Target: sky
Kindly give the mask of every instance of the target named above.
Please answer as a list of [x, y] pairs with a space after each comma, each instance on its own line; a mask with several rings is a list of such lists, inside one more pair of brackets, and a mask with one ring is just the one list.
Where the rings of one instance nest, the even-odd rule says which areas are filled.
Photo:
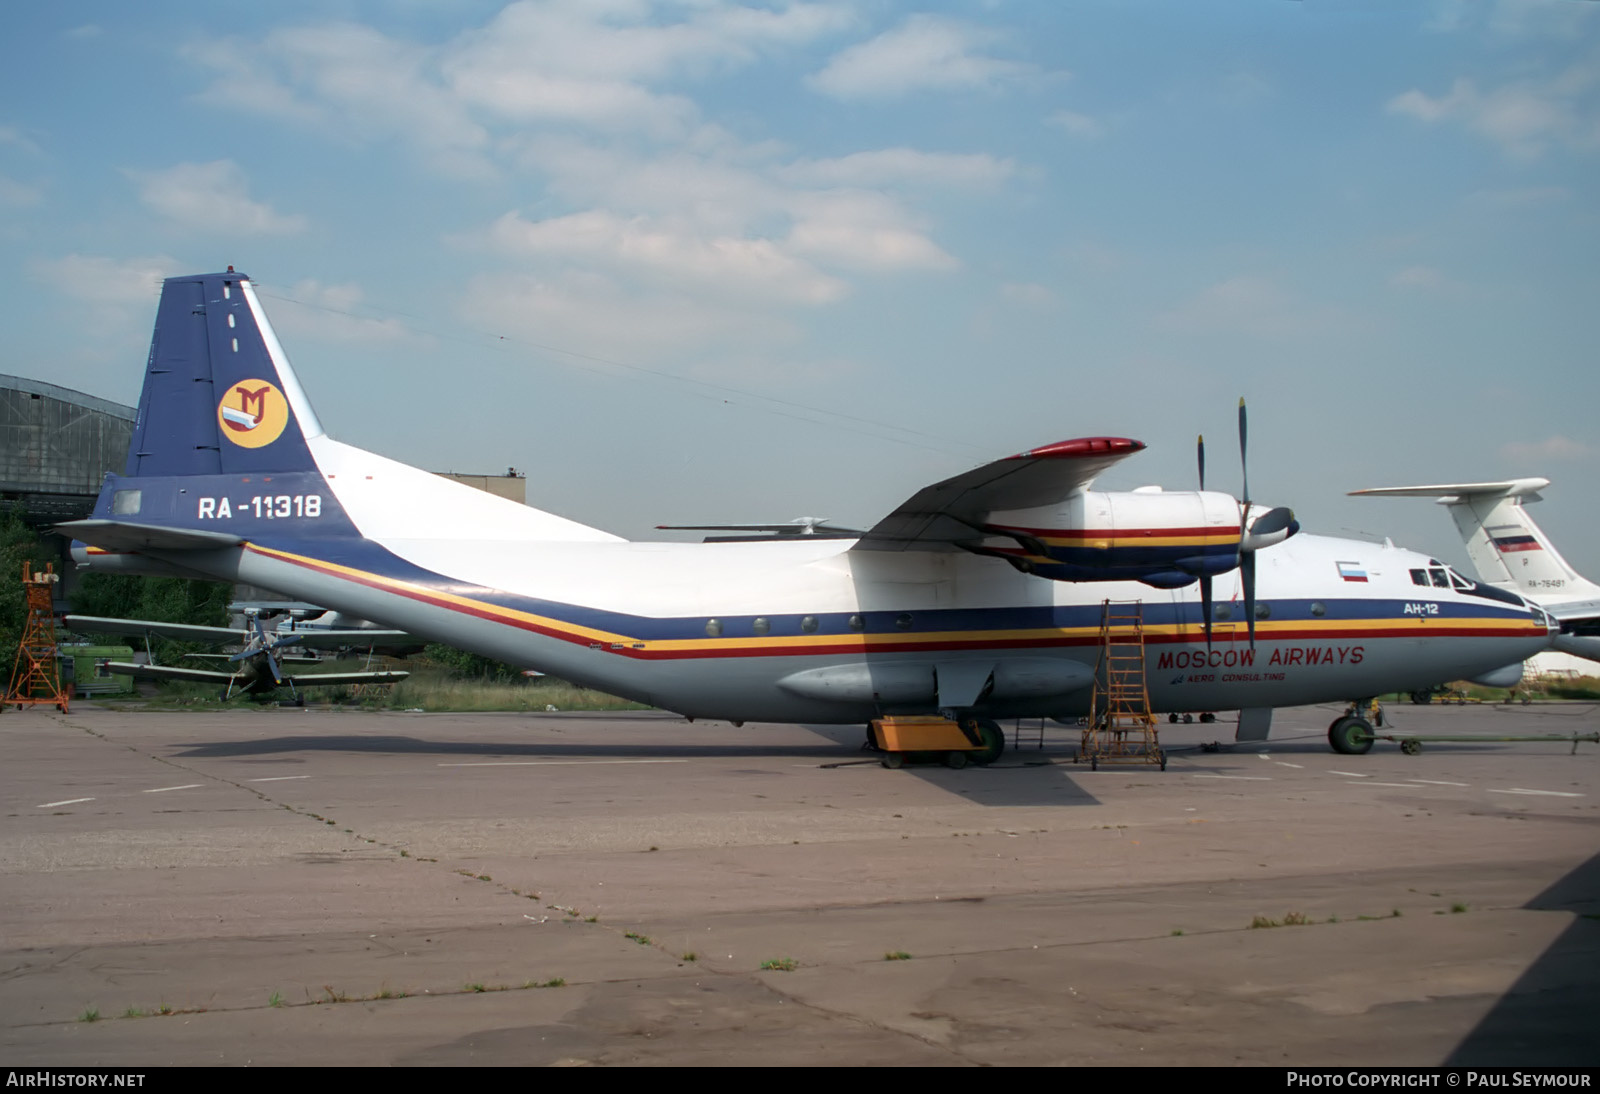
[[1600, 580], [1600, 360], [1600, 3], [1587, 0], [1084, 0], [926, 4], [701, 0], [127, 2], [0, 6], [0, 370], [136, 403], [162, 276], [236, 268], [250, 274], [323, 424], [335, 438], [437, 471], [525, 471], [529, 504], [636, 539], [658, 524], [780, 521], [807, 514], [865, 528], [923, 486], [991, 459], [1074, 436], [1131, 436], [1149, 444], [1097, 485], [1194, 488], [1196, 435], [1207, 437], [1207, 487], [1238, 492], [1237, 400], [1249, 400], [1249, 483], [1254, 500], [1292, 506], [1308, 531], [1383, 538], [1466, 564], [1448, 514], [1428, 501], [1346, 498], [1352, 488], [1541, 475], [1555, 482], [1531, 512], [1581, 572]]

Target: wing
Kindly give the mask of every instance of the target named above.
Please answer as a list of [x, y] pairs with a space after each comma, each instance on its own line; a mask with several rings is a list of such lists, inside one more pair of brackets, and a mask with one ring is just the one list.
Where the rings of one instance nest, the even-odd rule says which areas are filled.
[[956, 542], [980, 538], [977, 529], [992, 511], [1033, 508], [1058, 503], [1087, 488], [1096, 476], [1122, 459], [1144, 449], [1144, 443], [1127, 438], [1099, 437], [1064, 441], [992, 462], [921, 490], [868, 531], [852, 550], [902, 550], [915, 546], [922, 549], [954, 548]]
[[216, 684], [227, 684], [235, 679], [235, 674], [172, 666], [143, 665], [127, 663], [111, 662], [105, 666], [106, 671], [114, 675], [129, 676], [139, 679], [178, 680]]
[[216, 643], [236, 643], [246, 641], [248, 636], [238, 629], [155, 621], [85, 616], [68, 614], [63, 620], [65, 627], [73, 632], [124, 635], [147, 633], [175, 639]]
[[296, 674], [290, 678], [293, 684], [298, 688], [318, 686], [349, 685], [370, 683], [379, 684], [394, 683], [404, 679], [410, 674], [405, 671], [371, 671], [367, 672], [341, 672]]

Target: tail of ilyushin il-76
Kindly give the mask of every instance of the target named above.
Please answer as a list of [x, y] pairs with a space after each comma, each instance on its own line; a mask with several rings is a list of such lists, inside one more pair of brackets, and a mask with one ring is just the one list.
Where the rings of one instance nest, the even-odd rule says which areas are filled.
[[[307, 558], [331, 565], [369, 563], [387, 540], [615, 541], [610, 534], [516, 503], [329, 439], [270, 325], [247, 275], [229, 271], [171, 278], [164, 282], [127, 463], [122, 475], [108, 475], [91, 519], [62, 527], [83, 542], [74, 551], [91, 569], [259, 580], [242, 564], [248, 555]], [[316, 599], [309, 590], [274, 566], [275, 590]]]

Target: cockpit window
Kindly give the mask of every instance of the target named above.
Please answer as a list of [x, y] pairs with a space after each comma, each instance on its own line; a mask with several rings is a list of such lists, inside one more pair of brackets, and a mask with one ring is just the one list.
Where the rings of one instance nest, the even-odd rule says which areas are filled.
[[1470, 590], [1474, 587], [1474, 583], [1464, 577], [1451, 568], [1448, 572], [1454, 588], [1461, 590]]
[[1430, 585], [1426, 569], [1417, 568], [1409, 571], [1414, 585], [1426, 587]]
[[1450, 583], [1445, 570], [1441, 568], [1429, 570], [1433, 586], [1439, 588], [1450, 588]]

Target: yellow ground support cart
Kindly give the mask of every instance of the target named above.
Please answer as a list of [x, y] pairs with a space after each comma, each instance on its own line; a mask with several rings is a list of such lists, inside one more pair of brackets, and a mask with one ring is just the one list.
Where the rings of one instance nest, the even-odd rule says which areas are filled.
[[899, 768], [910, 758], [936, 759], [953, 769], [965, 767], [969, 763], [985, 764], [998, 757], [1004, 746], [1004, 735], [998, 724], [985, 719], [963, 718], [960, 722], [935, 715], [921, 716], [894, 716], [875, 719], [870, 724], [873, 741], [881, 751], [883, 767]]

